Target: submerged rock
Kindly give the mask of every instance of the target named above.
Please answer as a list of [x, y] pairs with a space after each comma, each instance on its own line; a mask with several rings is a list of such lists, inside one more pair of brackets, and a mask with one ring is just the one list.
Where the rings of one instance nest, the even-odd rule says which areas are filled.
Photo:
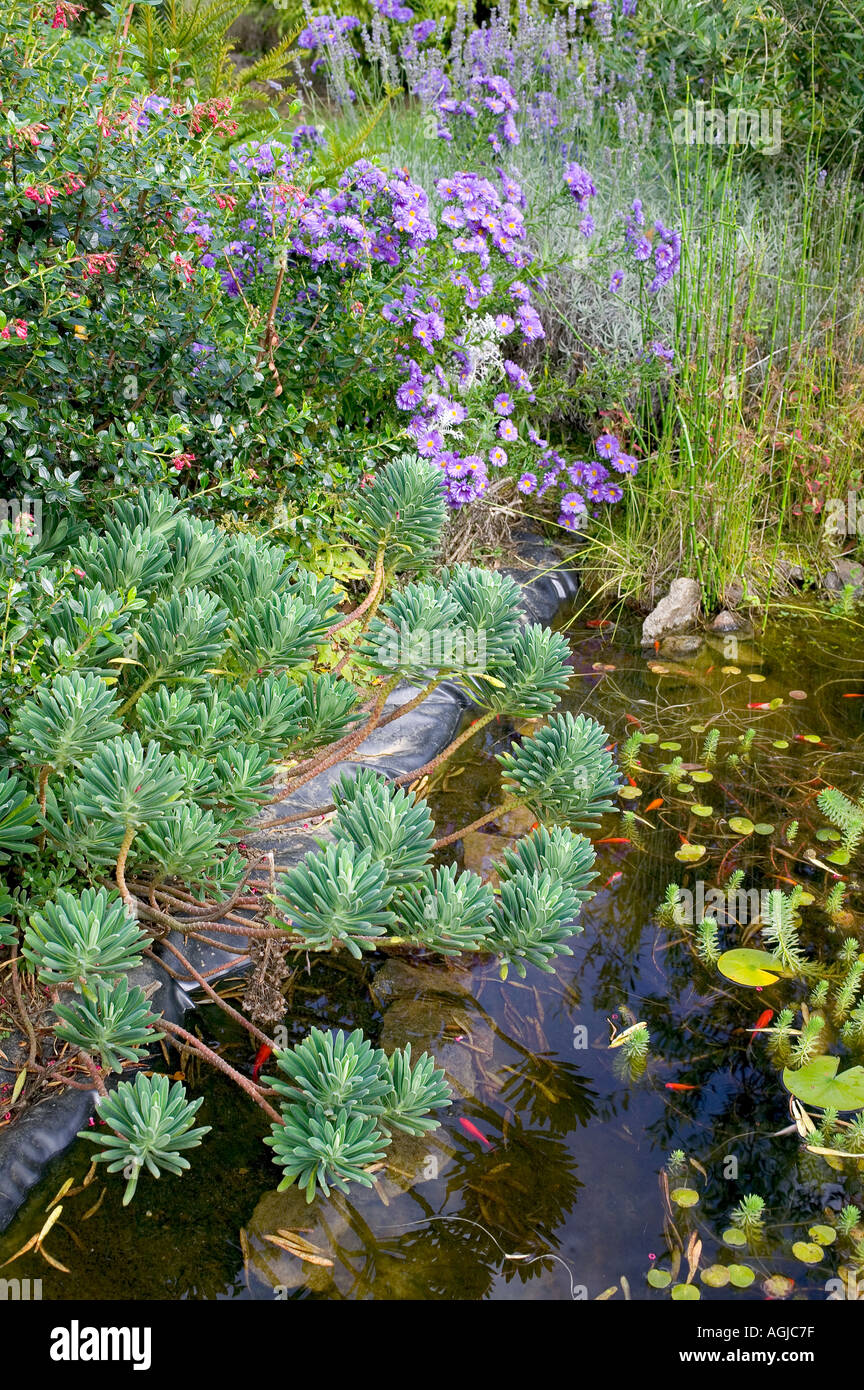
[[665, 637], [660, 644], [659, 655], [664, 658], [679, 659], [696, 655], [704, 645], [704, 638], [699, 634], [688, 634]]
[[672, 582], [668, 593], [644, 620], [642, 632], [642, 645], [648, 645], [669, 633], [680, 632], [697, 624], [701, 603], [701, 589], [697, 581], [687, 578], [678, 578]]

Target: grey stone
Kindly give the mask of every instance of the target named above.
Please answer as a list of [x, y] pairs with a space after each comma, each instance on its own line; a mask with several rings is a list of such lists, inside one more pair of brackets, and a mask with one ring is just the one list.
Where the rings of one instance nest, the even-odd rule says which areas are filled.
[[849, 585], [859, 594], [864, 591], [864, 566], [857, 562], [841, 559], [836, 562], [833, 569], [823, 576], [822, 581], [823, 587], [830, 592], [840, 592]]
[[727, 609], [723, 609], [714, 618], [711, 625], [713, 631], [720, 633], [734, 632], [740, 630], [743, 624], [741, 620], [734, 614]]
[[460, 997], [470, 995], [472, 978], [470, 971], [456, 964], [436, 965], [423, 963], [418, 966], [396, 957], [388, 960], [375, 975], [370, 989], [381, 1007], [386, 1007], [399, 998], [417, 999], [429, 994]]
[[672, 582], [668, 593], [644, 620], [642, 632], [642, 645], [648, 645], [666, 634], [678, 632], [694, 626], [698, 619], [701, 602], [701, 589], [697, 581], [687, 578], [678, 578]]

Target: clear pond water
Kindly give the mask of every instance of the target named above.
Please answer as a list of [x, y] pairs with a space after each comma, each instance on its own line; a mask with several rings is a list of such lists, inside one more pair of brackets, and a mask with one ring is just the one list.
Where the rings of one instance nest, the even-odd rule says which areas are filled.
[[[278, 1171], [261, 1143], [267, 1121], [224, 1078], [170, 1055], [204, 1103], [198, 1119], [213, 1127], [184, 1179], [142, 1180], [132, 1206], [121, 1207], [123, 1183], [100, 1171], [83, 1189], [93, 1146], [82, 1140], [56, 1162], [0, 1244], [0, 1264], [42, 1227], [61, 1184], [74, 1180], [44, 1247], [65, 1273], [31, 1250], [2, 1273], [43, 1280], [43, 1299], [521, 1299], [669, 1298], [646, 1284], [646, 1272], [695, 1234], [703, 1243], [703, 1265], [732, 1258], [722, 1241], [732, 1207], [751, 1190], [767, 1201], [767, 1237], [745, 1260], [757, 1276], [748, 1290], [700, 1286], [702, 1298], [764, 1298], [763, 1278], [785, 1274], [791, 1297], [823, 1299], [834, 1267], [830, 1248], [819, 1265], [802, 1265], [790, 1249], [824, 1213], [854, 1199], [864, 1208], [864, 1162], [835, 1169], [802, 1151], [791, 1121], [779, 1076], [752, 1030], [761, 1011], [778, 1000], [733, 984], [696, 962], [681, 929], [660, 927], [654, 912], [669, 882], [714, 884], [741, 867], [748, 889], [806, 883], [818, 901], [806, 914], [809, 948], [822, 952], [837, 934], [817, 905], [832, 880], [827, 871], [795, 857], [782, 832], [798, 818], [803, 844], [823, 822], [812, 802], [823, 781], [857, 793], [863, 773], [861, 700], [864, 689], [864, 629], [853, 621], [799, 613], [776, 622], [765, 639], [710, 639], [695, 657], [645, 660], [635, 627], [586, 627], [584, 615], [562, 619], [573, 642], [575, 675], [565, 706], [598, 717], [619, 746], [637, 724], [658, 738], [643, 750], [632, 799], [641, 843], [599, 845], [597, 895], [583, 915], [584, 931], [554, 972], [501, 981], [494, 963], [478, 958], [448, 966], [414, 956], [352, 963], [313, 957], [310, 972], [298, 975], [285, 1024], [298, 1039], [313, 1025], [363, 1028], [373, 1039], [433, 1047], [454, 1081], [454, 1103], [434, 1136], [395, 1142], [373, 1188], [307, 1204], [296, 1192], [277, 1194]], [[492, 725], [467, 746], [430, 798], [442, 834], [468, 822], [500, 799], [495, 755], [514, 730]], [[194, 1026], [238, 1068], [251, 1071], [253, 1051], [245, 1034], [206, 1005]], [[721, 734], [712, 779], [675, 794], [659, 768], [677, 757], [700, 768], [705, 729]], [[700, 1194], [693, 1208], [667, 1207], [659, 1173], [675, 1148], [687, 1154], [686, 1183]], [[643, 1072], [635, 1075], [609, 1039], [638, 1020], [648, 1023], [651, 1049]], [[524, 823], [517, 819], [465, 840], [464, 862], [479, 870]], [[705, 847], [696, 866], [675, 859], [683, 839]], [[284, 1247], [299, 1236], [319, 1252], [312, 1264]], [[742, 838], [727, 822], [743, 814], [761, 829]], [[619, 820], [608, 817], [601, 838], [626, 837]], [[741, 927], [723, 927], [724, 945], [741, 945]]]

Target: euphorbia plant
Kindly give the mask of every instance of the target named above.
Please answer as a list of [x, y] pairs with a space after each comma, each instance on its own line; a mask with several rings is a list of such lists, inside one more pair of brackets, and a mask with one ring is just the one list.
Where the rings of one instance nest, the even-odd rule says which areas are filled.
[[[57, 1036], [70, 1048], [50, 1073], [77, 1083], [67, 1067], [77, 1057], [101, 1093], [100, 1111], [112, 1129], [104, 1157], [127, 1172], [130, 1197], [141, 1169], [182, 1171], [180, 1151], [199, 1139], [184, 1092], [145, 1076], [107, 1096], [103, 1074], [134, 1064], [161, 1033], [176, 1037], [227, 1073], [270, 1115], [276, 1161], [308, 1191], [358, 1178], [381, 1156], [393, 1128], [421, 1133], [447, 1091], [430, 1058], [374, 1052], [362, 1040], [314, 1036], [289, 1055], [263, 1029], [285, 1014], [279, 983], [291, 951], [346, 950], [354, 955], [408, 944], [438, 953], [485, 952], [524, 975], [529, 964], [546, 970], [567, 945], [593, 877], [594, 851], [579, 829], [595, 827], [618, 783], [605, 731], [590, 719], [551, 714], [568, 680], [566, 640], [542, 627], [520, 625], [519, 590], [510, 578], [464, 566], [429, 577], [445, 511], [438, 472], [422, 459], [406, 457], [389, 464], [354, 500], [352, 532], [374, 570], [369, 592], [351, 613], [340, 614], [334, 585], [299, 568], [283, 547], [188, 517], [161, 491], [118, 504], [106, 522], [45, 556], [34, 541], [21, 583], [52, 597], [39, 623], [23, 627], [13, 664], [29, 673], [30, 691], [17, 702], [7, 745], [8, 844], [16, 855], [14, 917], [4, 937], [24, 958], [55, 999]], [[390, 782], [368, 767], [336, 780], [326, 842], [287, 872], [272, 874], [269, 893], [251, 892], [247, 880], [261, 865], [244, 847], [266, 808], [349, 756], [378, 726], [410, 708], [445, 676], [463, 686], [481, 712], [429, 769], [495, 716], [551, 718], [538, 732], [501, 757], [507, 805], [525, 804], [541, 823], [498, 864], [499, 891], [454, 864], [433, 867], [433, 854], [456, 837], [437, 839], [424, 800], [404, 789], [424, 768]], [[278, 1111], [255, 1084], [169, 1019], [126, 977], [146, 953], [180, 968], [276, 1055], [280, 1072], [319, 1080], [287, 1091]], [[217, 928], [254, 959], [244, 1016], [224, 1002], [177, 942], [204, 941]], [[334, 641], [344, 644], [362, 688], [317, 663]], [[399, 640], [403, 631], [441, 638], [424, 647], [439, 663], [424, 670]], [[414, 697], [386, 713], [386, 698], [404, 678], [420, 685]], [[484, 638], [485, 665], [466, 639], [468, 632]], [[22, 856], [39, 842], [39, 874]], [[11, 970], [27, 1023], [16, 957]], [[52, 861], [63, 868], [58, 880], [44, 870]]]

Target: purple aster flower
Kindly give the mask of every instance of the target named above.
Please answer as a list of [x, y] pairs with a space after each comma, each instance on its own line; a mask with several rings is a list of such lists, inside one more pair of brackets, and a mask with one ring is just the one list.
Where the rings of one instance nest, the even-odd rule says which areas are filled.
[[572, 516], [586, 511], [586, 504], [581, 494], [575, 491], [571, 491], [561, 497], [560, 506], [562, 514]]
[[618, 484], [607, 483], [602, 486], [602, 500], [608, 503], [615, 503], [621, 500], [623, 496], [623, 490]]
[[423, 399], [423, 390], [422, 385], [417, 379], [412, 377], [398, 388], [395, 399], [397, 407], [401, 410], [410, 410], [416, 408]]
[[612, 457], [611, 461], [613, 469], [622, 474], [633, 476], [638, 472], [638, 461], [634, 456], [624, 453], [619, 453]]
[[647, 261], [651, 254], [651, 243], [645, 236], [638, 240], [634, 246], [633, 251], [634, 258], [638, 261], [642, 262]]
[[596, 196], [597, 190], [587, 172], [577, 163], [571, 163], [566, 166], [564, 173], [564, 180], [583, 212], [587, 211], [589, 199]]
[[531, 472], [524, 472], [520, 477], [517, 483], [518, 490], [524, 494], [530, 494], [537, 488], [537, 478], [535, 474]]
[[653, 340], [650, 345], [650, 350], [653, 356], [667, 363], [672, 363], [674, 359], [674, 350], [666, 345], [660, 340]]
[[511, 420], [505, 419], [500, 422], [498, 429], [498, 436], [502, 439], [509, 441], [518, 440], [518, 430]]
[[495, 324], [498, 331], [502, 336], [507, 336], [513, 332], [515, 328], [515, 322], [509, 315], [501, 313], [495, 316]]
[[604, 433], [596, 439], [595, 448], [598, 457], [610, 459], [620, 454], [621, 450], [617, 437], [610, 433]]
[[435, 312], [419, 315], [415, 320], [413, 328], [413, 335], [426, 347], [427, 351], [432, 352], [434, 342], [443, 338], [445, 331], [445, 324], [442, 316]]
[[508, 393], [502, 392], [495, 397], [493, 404], [497, 413], [503, 416], [507, 416], [511, 415], [515, 407], [512, 396]]
[[489, 450], [489, 461], [496, 467], [502, 467], [506, 465], [508, 461], [508, 456], [505, 450], [499, 446], [495, 446]]
[[432, 457], [439, 454], [443, 445], [443, 440], [441, 434], [433, 428], [425, 431], [418, 440], [417, 445], [418, 452], [425, 457]]
[[613, 273], [610, 279], [609, 286], [609, 291], [616, 294], [621, 288], [624, 278], [623, 270], [617, 269]]

